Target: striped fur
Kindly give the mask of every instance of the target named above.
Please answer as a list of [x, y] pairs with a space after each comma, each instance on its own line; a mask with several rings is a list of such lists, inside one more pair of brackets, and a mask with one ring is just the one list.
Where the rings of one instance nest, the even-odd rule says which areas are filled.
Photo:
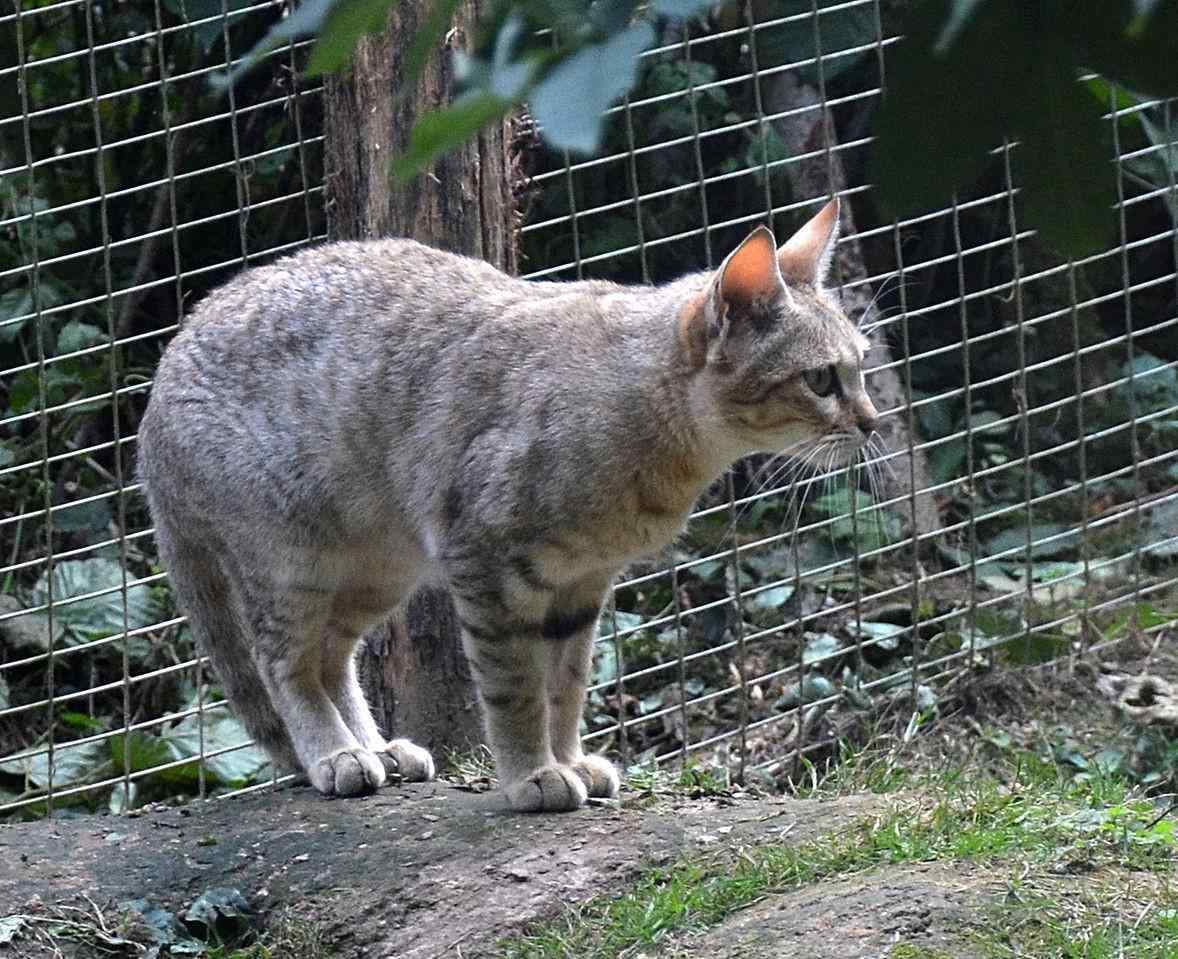
[[[629, 288], [606, 283], [527, 283], [480, 263], [398, 239], [323, 246], [242, 274], [198, 305], [162, 359], [139, 439], [139, 469], [177, 595], [239, 714], [276, 762], [301, 769], [324, 794], [352, 795], [379, 787], [393, 768], [410, 780], [432, 777], [434, 764], [422, 749], [378, 732], [357, 685], [352, 657], [359, 636], [427, 579], [449, 586], [508, 801], [517, 810], [563, 810], [618, 791], [618, 775], [603, 758], [583, 755], [578, 734], [598, 615], [613, 576], [632, 558], [660, 548], [679, 532], [697, 495], [738, 456], [833, 435], [858, 436], [875, 417], [860, 380], [863, 340], [820, 285], [838, 217], [832, 205], [777, 252], [768, 231], [758, 230], [713, 274], [695, 274], [659, 288]], [[839, 397], [818, 396], [806, 386], [806, 370], [838, 368]]]

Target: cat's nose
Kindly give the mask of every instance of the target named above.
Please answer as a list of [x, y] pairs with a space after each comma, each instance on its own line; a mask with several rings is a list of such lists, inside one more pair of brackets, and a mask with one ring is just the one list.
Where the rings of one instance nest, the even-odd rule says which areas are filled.
[[870, 415], [861, 415], [857, 421], [857, 425], [862, 434], [866, 437], [871, 435], [878, 428], [878, 416]]

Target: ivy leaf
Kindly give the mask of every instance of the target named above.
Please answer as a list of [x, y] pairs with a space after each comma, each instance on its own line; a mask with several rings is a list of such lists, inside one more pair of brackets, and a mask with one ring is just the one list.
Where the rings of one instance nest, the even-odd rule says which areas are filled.
[[655, 33], [650, 23], [638, 23], [602, 43], [585, 46], [556, 66], [539, 84], [530, 99], [533, 115], [545, 140], [556, 147], [588, 154], [598, 149], [602, 132], [602, 113], [633, 86], [638, 74], [639, 54], [654, 43]]
[[307, 75], [313, 76], [337, 71], [348, 62], [355, 47], [362, 37], [379, 31], [387, 22], [390, 8], [397, 0], [337, 0], [323, 26], [306, 68]]

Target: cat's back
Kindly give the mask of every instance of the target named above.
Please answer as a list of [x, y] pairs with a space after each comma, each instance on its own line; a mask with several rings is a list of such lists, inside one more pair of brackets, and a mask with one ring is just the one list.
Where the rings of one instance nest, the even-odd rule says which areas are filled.
[[439, 250], [403, 237], [375, 240], [338, 242], [312, 248], [266, 265], [246, 270], [199, 302], [184, 323], [184, 332], [201, 333], [215, 327], [218, 336], [263, 336], [276, 331], [305, 328], [307, 332], [325, 333], [359, 323], [366, 328], [380, 327], [394, 317], [411, 323], [415, 316], [445, 311], [455, 305], [497, 301], [517, 295], [521, 281], [508, 276], [485, 262]]

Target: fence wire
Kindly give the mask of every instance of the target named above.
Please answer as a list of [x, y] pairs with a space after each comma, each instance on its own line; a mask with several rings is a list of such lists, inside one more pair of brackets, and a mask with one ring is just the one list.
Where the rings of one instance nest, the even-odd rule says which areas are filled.
[[[763, 456], [740, 464], [702, 499], [686, 536], [662, 557], [636, 565], [618, 582], [603, 622], [585, 720], [586, 745], [611, 750], [627, 764], [700, 761], [780, 783], [833, 746], [855, 718], [931, 714], [960, 681], [980, 671], [1067, 662], [1131, 638], [1172, 636], [1178, 616], [1178, 133], [1173, 102], [1136, 101], [1097, 78], [1084, 79], [1106, 102], [1116, 147], [1118, 234], [1104, 252], [1065, 263], [1022, 224], [1015, 143], [998, 144], [984, 178], [940, 209], [897, 222], [882, 218], [866, 174], [871, 112], [887, 82], [884, 51], [897, 37], [876, 0], [783, 4], [771, 18], [734, 3], [709, 26], [666, 27], [632, 94], [610, 111], [602, 155], [584, 160], [524, 143], [521, 165], [529, 173], [519, 240], [526, 276], [652, 282], [716, 265], [756, 223], [771, 224], [780, 241], [837, 192], [847, 213], [835, 271], [846, 308], [874, 332], [867, 378], [882, 410], [886, 439], [865, 469], [804, 473]], [[0, 64], [0, 85], [9, 90], [0, 131], [0, 495], [0, 815], [42, 815], [70, 805], [121, 811], [167, 795], [221, 795], [268, 785], [274, 775], [226, 706], [172, 601], [134, 474], [135, 433], [156, 361], [190, 303], [240, 269], [324, 239], [322, 88], [301, 74], [309, 44], [289, 43], [226, 95], [211, 91], [209, 77], [235, 63], [282, 11], [284, 1], [163, 0], [137, 5], [20, 1], [0, 21], [16, 61]]]

